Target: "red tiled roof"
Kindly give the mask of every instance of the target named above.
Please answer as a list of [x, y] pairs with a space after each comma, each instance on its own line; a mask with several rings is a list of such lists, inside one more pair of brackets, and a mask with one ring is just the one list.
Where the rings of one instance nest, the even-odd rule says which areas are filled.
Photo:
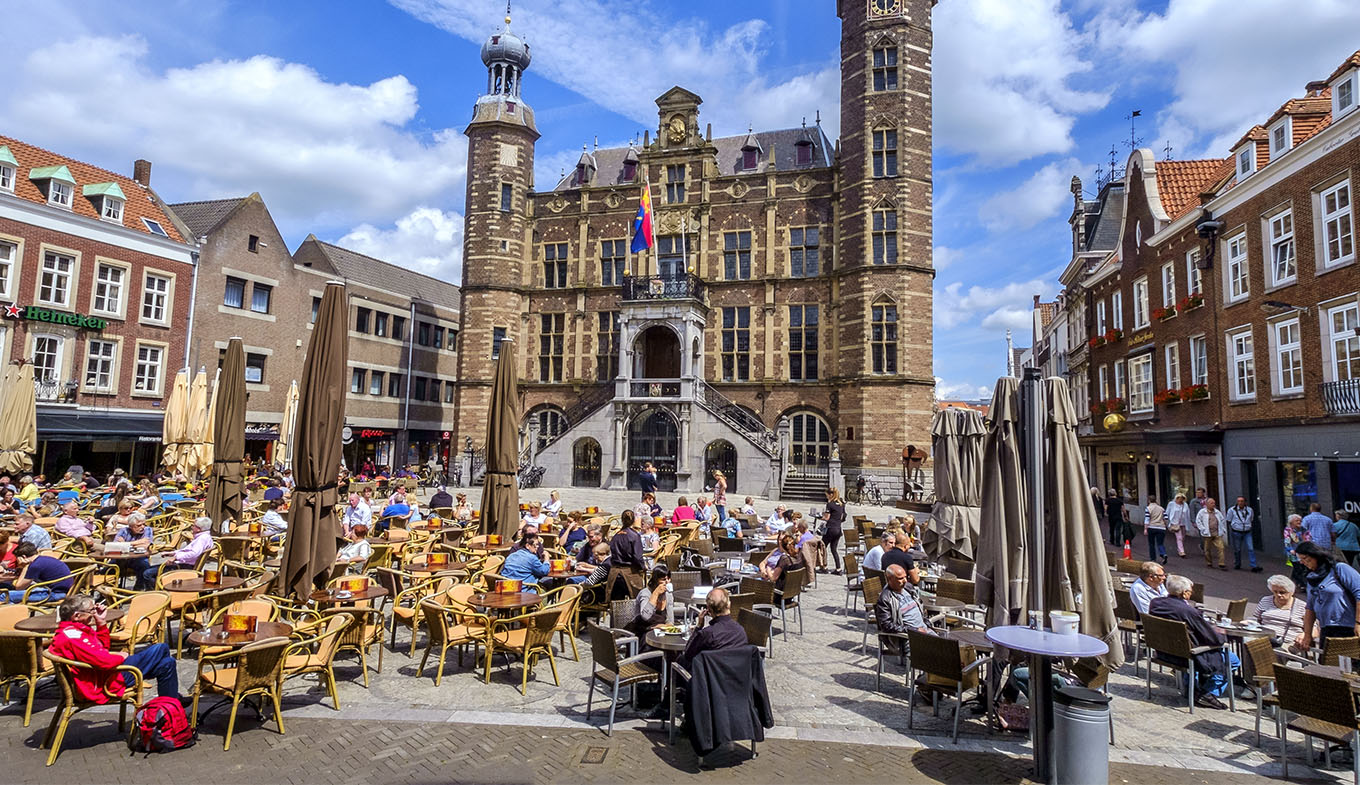
[[965, 401], [939, 401], [938, 405], [940, 409], [951, 408], [970, 409], [981, 413], [985, 417], [989, 410], [989, 405], [985, 403], [972, 403]]
[[1235, 150], [1250, 141], [1264, 142], [1268, 140], [1269, 136], [1264, 126], [1258, 124], [1249, 129], [1244, 136], [1230, 147], [1231, 150]]
[[1155, 172], [1158, 191], [1162, 205], [1170, 220], [1174, 220], [1200, 204], [1200, 195], [1232, 171], [1232, 158], [1220, 159], [1169, 161], [1156, 162]]
[[1330, 82], [1337, 78], [1342, 72], [1352, 68], [1360, 67], [1360, 51], [1356, 51], [1337, 67], [1337, 68], [1326, 80]]
[[174, 223], [148, 189], [127, 176], [115, 173], [23, 142], [0, 134], [0, 145], [7, 146], [19, 165], [15, 180], [15, 196], [39, 204], [47, 204], [47, 198], [28, 174], [33, 168], [65, 165], [76, 181], [71, 210], [75, 214], [96, 220], [100, 218], [93, 201], [82, 195], [82, 187], [89, 185], [111, 182], [117, 183], [126, 197], [122, 221], [123, 228], [155, 236], [140, 219], [145, 218], [157, 221], [172, 241], [184, 242]]
[[1052, 323], [1054, 317], [1056, 302], [1040, 302], [1038, 305], [1040, 314], [1041, 326], [1047, 326]]

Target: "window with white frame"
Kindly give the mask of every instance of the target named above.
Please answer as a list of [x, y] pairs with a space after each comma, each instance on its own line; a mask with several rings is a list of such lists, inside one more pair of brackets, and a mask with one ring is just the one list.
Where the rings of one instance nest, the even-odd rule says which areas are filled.
[[171, 281], [169, 277], [147, 272], [144, 278], [141, 311], [141, 319], [145, 321], [166, 324], [168, 317], [168, 300]]
[[1297, 269], [1292, 210], [1286, 210], [1268, 218], [1269, 234], [1269, 257], [1267, 275], [1271, 286], [1278, 286], [1291, 283], [1297, 279]]
[[1181, 381], [1179, 343], [1172, 343], [1164, 347], [1165, 385], [1167, 389], [1179, 389]]
[[1227, 333], [1227, 339], [1228, 365], [1230, 370], [1229, 386], [1230, 396], [1233, 400], [1248, 400], [1255, 397], [1256, 383], [1254, 363], [1254, 345], [1251, 327], [1246, 329]]
[[138, 344], [136, 351], [136, 359], [134, 377], [134, 393], [160, 394], [161, 386], [164, 351], [163, 347], [145, 344]]
[[1115, 291], [1111, 296], [1111, 318], [1112, 326], [1116, 329], [1123, 330], [1122, 291]]
[[1097, 334], [1103, 335], [1107, 329], [1107, 312], [1105, 300], [1103, 298], [1096, 303], [1096, 330]]
[[0, 240], [0, 299], [13, 300], [15, 283], [14, 276], [15, 266], [18, 259], [18, 247], [13, 243]]
[[86, 389], [96, 392], [113, 392], [113, 377], [114, 367], [118, 345], [115, 341], [92, 339], [87, 344], [86, 369], [84, 383]]
[[49, 180], [49, 185], [48, 204], [63, 207], [69, 209], [72, 204], [73, 186], [68, 183], [57, 180]]
[[1338, 117], [1354, 108], [1356, 104], [1355, 98], [1354, 75], [1348, 75], [1344, 80], [1336, 83], [1333, 91], [1334, 109], [1333, 115]]
[[1089, 376], [1087, 369], [1083, 368], [1075, 374], [1074, 384], [1071, 389], [1074, 395], [1074, 402], [1079, 416], [1084, 416], [1088, 410], [1090, 405]]
[[1194, 336], [1189, 339], [1190, 381], [1192, 385], [1198, 385], [1207, 384], [1207, 338], [1203, 336]]
[[96, 312], [113, 315], [122, 315], [125, 290], [126, 269], [120, 266], [106, 263], [99, 263], [96, 267], [94, 294], [92, 300], [92, 310]]
[[34, 338], [32, 363], [37, 395], [40, 399], [52, 400], [57, 397], [63, 372], [63, 358], [65, 339], [54, 335], [36, 334]]
[[1199, 266], [1201, 254], [1200, 249], [1195, 249], [1187, 253], [1186, 258], [1186, 269], [1187, 291], [1187, 295], [1195, 295], [1202, 294], [1202, 272]]
[[101, 214], [101, 219], [116, 223], [121, 223], [122, 219], [124, 204], [123, 200], [115, 197], [107, 196], [102, 197]]
[[1108, 368], [1106, 365], [1101, 365], [1098, 370], [1098, 389], [1100, 400], [1103, 401], [1109, 399]]
[[1133, 319], [1135, 329], [1146, 327], [1150, 325], [1148, 279], [1143, 277], [1133, 282], [1133, 306], [1134, 310]]
[[1161, 266], [1161, 277], [1162, 303], [1163, 307], [1173, 307], [1176, 303], [1176, 288], [1175, 267], [1174, 263], [1169, 262]]
[[1149, 353], [1128, 359], [1128, 373], [1130, 381], [1129, 409], [1132, 414], [1152, 412], [1154, 399], [1153, 388], [1152, 355]]
[[75, 262], [72, 256], [47, 250], [44, 254], [40, 274], [38, 300], [41, 304], [64, 308], [71, 308], [71, 285]]
[[1242, 232], [1226, 242], [1227, 247], [1225, 273], [1227, 277], [1227, 302], [1234, 302], [1249, 296], [1249, 287], [1246, 232]]
[[1323, 230], [1323, 267], [1331, 267], [1354, 259], [1353, 227], [1349, 180], [1345, 180], [1321, 192], [1319, 196], [1321, 219]]
[[1274, 349], [1275, 383], [1275, 393], [1283, 395], [1302, 393], [1304, 388], [1301, 353], [1300, 322], [1298, 317], [1272, 324]]
[[1250, 143], [1239, 150], [1236, 154], [1236, 174], [1239, 181], [1246, 178], [1255, 168], [1255, 143]]
[[1292, 140], [1291, 133], [1291, 118], [1286, 114], [1270, 131], [1270, 150], [1272, 161], [1277, 156], [1290, 148]]
[[0, 190], [13, 192], [15, 179], [15, 167], [0, 161]]
[[1122, 361], [1113, 363], [1114, 389], [1114, 396], [1118, 398], [1126, 398], [1127, 394], [1125, 370], [1125, 365]]
[[1329, 344], [1330, 363], [1329, 374], [1332, 381], [1342, 381], [1360, 378], [1360, 339], [1356, 331], [1360, 323], [1360, 307], [1353, 303], [1327, 309], [1327, 324], [1330, 329]]

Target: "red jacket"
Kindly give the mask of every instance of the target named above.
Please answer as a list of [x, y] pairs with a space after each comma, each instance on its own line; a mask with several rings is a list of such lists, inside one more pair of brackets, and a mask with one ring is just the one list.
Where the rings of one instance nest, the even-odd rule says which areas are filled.
[[94, 669], [71, 669], [75, 687], [82, 699], [98, 704], [109, 703], [110, 699], [103, 688], [106, 683], [110, 693], [121, 696], [124, 690], [124, 684], [120, 673], [112, 669], [123, 663], [125, 656], [109, 651], [110, 638], [107, 628], [94, 629], [82, 623], [71, 621], [62, 621], [59, 625], [48, 651], [57, 656], [91, 665]]

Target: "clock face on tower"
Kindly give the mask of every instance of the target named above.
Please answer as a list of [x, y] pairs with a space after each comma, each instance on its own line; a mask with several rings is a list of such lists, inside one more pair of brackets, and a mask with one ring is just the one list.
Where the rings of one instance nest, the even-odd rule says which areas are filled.
[[871, 14], [877, 16], [886, 16], [895, 15], [899, 13], [901, 9], [901, 0], [869, 0], [870, 10]]
[[683, 142], [687, 136], [687, 126], [684, 118], [680, 114], [672, 117], [668, 123], [668, 132], [670, 141], [674, 143]]

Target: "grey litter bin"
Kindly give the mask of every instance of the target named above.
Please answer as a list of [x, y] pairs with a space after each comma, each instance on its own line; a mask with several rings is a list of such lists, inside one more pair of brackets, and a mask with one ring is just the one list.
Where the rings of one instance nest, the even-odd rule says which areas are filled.
[[1098, 691], [1077, 687], [1065, 687], [1054, 690], [1052, 778], [1053, 785], [1105, 785], [1108, 781], [1109, 697]]

